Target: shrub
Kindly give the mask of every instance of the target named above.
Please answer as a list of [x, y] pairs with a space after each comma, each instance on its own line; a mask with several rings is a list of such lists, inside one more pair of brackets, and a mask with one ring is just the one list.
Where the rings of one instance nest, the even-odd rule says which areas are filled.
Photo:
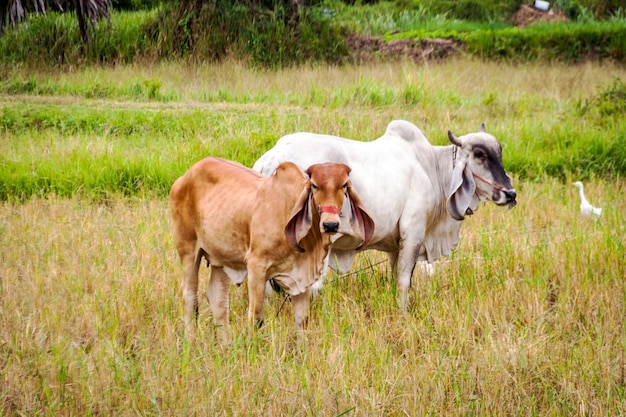
[[163, 57], [184, 57], [202, 60], [217, 61], [230, 54], [250, 58], [253, 63], [276, 67], [307, 61], [319, 61], [332, 62], [341, 60], [347, 53], [342, 32], [333, 22], [331, 16], [327, 15], [322, 8], [314, 6], [294, 9], [289, 1], [281, 0], [272, 1], [265, 5], [253, 5], [245, 1], [213, 0], [199, 3], [186, 1], [167, 3], [150, 31], [155, 34], [156, 42], [159, 46], [159, 54]]
[[445, 38], [457, 40], [464, 45], [470, 53], [486, 59], [501, 59], [518, 61], [555, 60], [574, 63], [587, 59], [601, 60], [608, 59], [620, 62], [626, 60], [626, 21], [616, 19], [606, 22], [576, 23], [538, 23], [525, 28], [501, 27], [496, 26], [484, 28], [476, 25], [474, 30], [437, 29], [433, 30], [419, 29], [404, 33], [386, 36], [385, 41], [403, 38], [419, 39], [430, 38]]
[[595, 117], [599, 120], [603, 120], [607, 117], [622, 117], [626, 112], [626, 84], [621, 78], [615, 78], [613, 82], [608, 86], [602, 89], [594, 96], [578, 103], [578, 110], [581, 115], [586, 116]]

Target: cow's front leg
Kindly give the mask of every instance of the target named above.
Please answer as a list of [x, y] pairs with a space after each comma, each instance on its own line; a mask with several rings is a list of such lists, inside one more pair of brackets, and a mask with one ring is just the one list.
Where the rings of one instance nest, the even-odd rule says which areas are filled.
[[291, 296], [291, 300], [294, 307], [295, 318], [295, 322], [296, 326], [300, 329], [304, 329], [308, 323], [309, 311], [310, 306], [311, 292], [309, 288], [304, 292], [297, 295]]
[[414, 269], [418, 258], [420, 245], [418, 242], [413, 242], [405, 240], [401, 245], [393, 270], [398, 287], [398, 299], [399, 305], [403, 310], [407, 310], [409, 306], [409, 291], [411, 287], [411, 282]]
[[248, 290], [249, 304], [248, 317], [250, 322], [255, 324], [257, 327], [261, 327], [264, 321], [263, 310], [266, 282], [266, 268], [248, 260]]

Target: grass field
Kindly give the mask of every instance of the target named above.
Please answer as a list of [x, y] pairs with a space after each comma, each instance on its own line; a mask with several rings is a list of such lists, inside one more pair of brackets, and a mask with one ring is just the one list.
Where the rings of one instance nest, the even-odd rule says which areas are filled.
[[[0, 161], [3, 198], [0, 207], [0, 415], [254, 415], [361, 416], [382, 415], [626, 416], [626, 279], [625, 244], [626, 184], [618, 168], [598, 165], [601, 144], [623, 139], [624, 121], [613, 113], [579, 113], [580, 102], [592, 103], [616, 78], [626, 79], [624, 68], [589, 64], [577, 66], [505, 66], [464, 60], [421, 66], [401, 63], [339, 68], [303, 68], [275, 72], [252, 70], [236, 63], [191, 68], [175, 64], [83, 70], [72, 73], [36, 73], [14, 68], [0, 83]], [[485, 204], [463, 226], [460, 245], [453, 255], [436, 264], [433, 276], [415, 276], [408, 313], [397, 308], [395, 286], [383, 254], [369, 250], [357, 258], [352, 275], [332, 277], [311, 308], [311, 320], [303, 341], [296, 336], [291, 306], [279, 294], [268, 299], [266, 326], [257, 332], [246, 323], [246, 286], [231, 288], [231, 345], [216, 342], [207, 301], [201, 297], [198, 340], [189, 342], [180, 337], [183, 306], [179, 288], [182, 272], [173, 247], [166, 194], [172, 181], [198, 159], [211, 153], [250, 164], [281, 135], [301, 129], [370, 140], [381, 135], [390, 119], [411, 119], [435, 144], [445, 144], [447, 128], [459, 135], [477, 129], [481, 122], [503, 142], [505, 168], [512, 174], [520, 203], [511, 211]], [[598, 223], [579, 217], [577, 189], [570, 183], [583, 177], [590, 202], [605, 208]], [[592, 163], [575, 159], [579, 151]], [[202, 271], [201, 287], [206, 287], [206, 270]]]

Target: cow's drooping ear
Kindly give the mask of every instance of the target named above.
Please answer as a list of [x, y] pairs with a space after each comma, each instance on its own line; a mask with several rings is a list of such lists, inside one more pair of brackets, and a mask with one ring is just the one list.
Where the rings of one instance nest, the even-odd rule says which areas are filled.
[[350, 180], [348, 183], [348, 197], [350, 201], [351, 215], [350, 222], [355, 235], [356, 236], [362, 239], [362, 243], [356, 249], [358, 252], [366, 249], [373, 236], [375, 225], [373, 220], [366, 211], [359, 196], [353, 188]]
[[452, 217], [457, 220], [464, 220], [465, 214], [473, 200], [476, 187], [471, 171], [467, 167], [467, 161], [464, 157], [456, 161], [457, 162], [452, 174], [452, 177], [449, 196], [447, 202], [447, 210]]
[[288, 222], [285, 228], [285, 232], [288, 242], [299, 252], [305, 252], [305, 249], [300, 245], [300, 241], [306, 236], [311, 228], [312, 220], [312, 204], [313, 206], [312, 195], [310, 192], [310, 181], [307, 187], [304, 188], [299, 197], [293, 209]]

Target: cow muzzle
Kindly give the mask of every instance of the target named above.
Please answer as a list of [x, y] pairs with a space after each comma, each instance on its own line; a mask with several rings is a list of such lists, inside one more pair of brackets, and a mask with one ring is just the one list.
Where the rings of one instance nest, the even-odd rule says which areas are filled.
[[494, 189], [491, 200], [497, 205], [502, 206], [507, 205], [511, 208], [516, 205], [516, 197], [517, 195], [515, 189], [502, 189], [498, 190]]
[[516, 198], [517, 195], [515, 189], [510, 189], [512, 190], [507, 190], [503, 191], [503, 192], [505, 196], [506, 202], [508, 205], [508, 209], [512, 209], [517, 203]]
[[[508, 205], [509, 210], [517, 204], [516, 199], [517, 194], [514, 188], [508, 189], [504, 187], [496, 184], [475, 173], [472, 173], [473, 176], [493, 188], [492, 198], [491, 198], [494, 203], [498, 205]], [[509, 182], [510, 186], [510, 177], [505, 174]]]
[[326, 233], [333, 234], [339, 231], [339, 222], [323, 222], [322, 227], [323, 225], [323, 232]]
[[321, 233], [333, 234], [338, 232], [340, 225], [340, 221], [339, 217], [340, 213], [340, 209], [333, 206], [319, 206], [318, 208], [320, 213], [321, 221]]

